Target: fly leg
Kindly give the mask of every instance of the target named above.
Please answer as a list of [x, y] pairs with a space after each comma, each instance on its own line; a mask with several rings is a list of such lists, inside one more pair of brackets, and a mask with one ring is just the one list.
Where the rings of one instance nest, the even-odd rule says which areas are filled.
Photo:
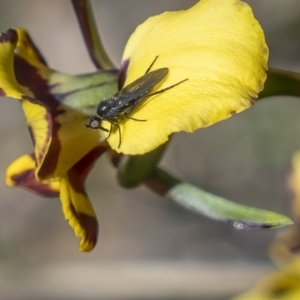
[[113, 127], [113, 125], [116, 125], [114, 123], [110, 123], [111, 126], [109, 130], [105, 128], [99, 128], [101, 129], [105, 131], [105, 132], [109, 132], [107, 137], [106, 137], [104, 141], [107, 141], [111, 135]]
[[122, 140], [121, 137], [121, 130], [119, 124], [115, 123], [112, 124], [118, 128], [119, 136], [119, 141], [118, 148], [120, 148]]
[[125, 117], [132, 120], [137, 121], [144, 122], [148, 120], [145, 119], [139, 119], [133, 118], [126, 114], [125, 113]]
[[122, 139], [121, 138], [121, 131], [120, 127], [118, 123], [110, 122], [111, 125], [108, 136], [107, 137], [105, 140], [108, 140], [109, 136], [110, 137], [113, 130], [113, 126], [117, 127], [119, 135], [119, 141], [118, 148], [120, 148]]
[[[110, 132], [111, 131], [101, 126], [99, 126], [99, 130], [100, 128], [101, 130], [106, 132]], [[91, 127], [87, 125], [86, 125], [86, 127]]]

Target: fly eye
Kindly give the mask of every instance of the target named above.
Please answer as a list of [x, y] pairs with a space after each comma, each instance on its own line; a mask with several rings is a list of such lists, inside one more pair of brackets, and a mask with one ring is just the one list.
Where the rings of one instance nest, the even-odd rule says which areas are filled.
[[93, 117], [94, 118], [91, 118], [89, 123], [89, 127], [93, 129], [98, 129], [100, 127], [100, 123], [98, 119]]

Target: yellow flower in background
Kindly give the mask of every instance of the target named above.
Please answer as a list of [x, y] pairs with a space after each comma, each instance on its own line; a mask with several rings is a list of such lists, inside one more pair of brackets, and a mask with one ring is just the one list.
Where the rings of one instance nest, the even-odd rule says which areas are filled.
[[[122, 135], [122, 142], [119, 149], [119, 135], [118, 130], [114, 130], [108, 140], [109, 144], [114, 150], [127, 154], [142, 154], [150, 151], [167, 141], [170, 134], [181, 131], [192, 132], [197, 129], [208, 126], [225, 119], [253, 105], [258, 94], [262, 89], [266, 76], [268, 52], [263, 32], [259, 24], [255, 19], [249, 6], [241, 1], [233, 0], [202, 0], [188, 10], [173, 12], [167, 12], [150, 18], [138, 27], [130, 38], [125, 48], [122, 59], [121, 76], [122, 86], [126, 86], [142, 76], [157, 56], [158, 57], [150, 71], [168, 67], [168, 75], [157, 84], [151, 92], [158, 91], [186, 79], [186, 81], [164, 92], [143, 100], [130, 116], [135, 119], [147, 121], [141, 122], [128, 119], [119, 123]], [[103, 126], [109, 129], [111, 125], [104, 122]]]
[[[15, 30], [11, 29], [0, 36], [0, 89], [1, 95], [17, 99], [20, 101], [25, 115], [27, 124], [34, 146], [34, 153], [20, 157], [9, 166], [6, 173], [6, 183], [10, 186], [20, 186], [40, 195], [50, 197], [60, 197], [64, 215], [74, 230], [75, 234], [81, 238], [79, 250], [84, 251], [89, 251], [95, 246], [98, 234], [98, 224], [94, 210], [84, 188], [84, 181], [95, 161], [108, 147], [106, 143], [100, 142], [97, 132], [86, 129], [85, 125], [89, 117], [84, 111], [81, 104], [81, 109], [76, 109], [81, 99], [85, 99], [86, 107], [116, 90], [116, 72], [100, 73], [78, 76], [72, 76], [56, 72], [47, 67], [45, 61], [25, 31], [21, 29]], [[91, 90], [93, 98], [88, 97]]]
[[300, 260], [300, 153], [299, 151], [293, 154], [291, 170], [288, 177], [288, 186], [290, 194], [292, 197], [292, 201], [288, 204], [291, 204], [291, 210], [295, 224], [282, 232], [278, 235], [272, 244], [270, 248], [270, 254], [272, 258], [278, 265], [283, 266], [289, 264], [295, 260]]
[[300, 261], [299, 259], [286, 266], [281, 270], [271, 273], [264, 277], [252, 290], [241, 295], [232, 300], [296, 300], [300, 299]]
[[235, 300], [275, 300], [279, 299], [290, 300], [296, 300], [300, 299], [300, 209], [300, 152], [296, 152], [293, 156], [292, 161], [292, 169], [289, 175], [288, 184], [293, 197], [291, 206], [295, 221], [295, 224], [279, 234], [275, 239], [270, 248], [270, 255], [273, 260], [281, 269], [266, 275], [254, 288], [234, 299]]
[[294, 215], [296, 219], [300, 221], [300, 151], [299, 151], [295, 153], [294, 154], [292, 158], [292, 171], [289, 178], [289, 186], [293, 194], [292, 210]]

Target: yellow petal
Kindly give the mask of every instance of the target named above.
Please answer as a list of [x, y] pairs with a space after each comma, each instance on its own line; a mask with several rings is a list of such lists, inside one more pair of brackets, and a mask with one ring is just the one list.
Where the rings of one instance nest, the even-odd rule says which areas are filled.
[[[35, 97], [42, 94], [43, 84], [45, 81], [41, 74], [44, 76], [48, 75], [52, 72], [43, 64], [43, 59], [29, 37], [25, 30], [19, 29], [11, 29], [1, 35], [0, 40], [0, 89], [3, 95], [21, 100], [22, 105], [28, 126], [34, 145], [35, 160], [37, 167], [36, 174], [38, 174], [40, 166], [45, 162], [45, 154], [48, 152], [52, 137], [52, 128], [51, 115], [44, 106], [41, 106], [28, 101], [34, 101]], [[52, 154], [50, 163], [47, 159], [46, 161], [50, 167], [56, 167], [52, 160], [56, 158]], [[26, 85], [29, 81], [30, 87]]]
[[163, 89], [188, 78], [188, 80], [164, 92], [144, 100], [132, 113], [131, 117], [141, 120], [148, 120], [144, 123], [128, 119], [120, 123], [122, 138], [122, 144], [118, 149], [119, 137], [116, 129], [108, 140], [114, 150], [128, 154], [142, 154], [155, 148], [166, 141], [171, 133], [181, 131], [192, 132], [198, 128], [205, 127], [227, 118], [234, 114], [242, 111], [252, 105], [258, 93], [262, 89], [266, 74], [268, 51], [260, 25], [255, 19], [248, 5], [238, 0], [202, 0], [186, 11], [168, 12], [150, 18], [136, 29], [128, 41], [123, 56], [123, 64], [128, 66], [125, 86], [144, 75], [156, 56], [158, 57], [151, 70], [163, 68], [168, 68], [169, 74], [152, 89], [153, 92]]
[[100, 144], [98, 132], [94, 130], [88, 130], [85, 126], [87, 119], [86, 115], [75, 111], [62, 105], [58, 106], [57, 109], [50, 112], [42, 106], [36, 105], [24, 100], [22, 104], [26, 119], [34, 144], [35, 155], [37, 160], [36, 175], [40, 181], [47, 181], [58, 180], [64, 176], [70, 168], [96, 146]]
[[294, 198], [293, 201], [293, 207], [292, 205], [293, 210], [292, 210], [294, 215], [298, 221], [299, 223], [300, 219], [300, 151], [294, 154], [292, 160], [292, 173], [289, 179], [289, 185], [293, 193]]
[[15, 76], [14, 69], [14, 51], [16, 47], [18, 40], [18, 36], [15, 30], [10, 29], [6, 33], [2, 33], [0, 37], [0, 76], [1, 80], [0, 87], [0, 95], [9, 97], [17, 99], [21, 99], [24, 95], [23, 91], [21, 87], [18, 83]]
[[[52, 132], [53, 126], [51, 116], [45, 107], [39, 105], [33, 104], [31, 102], [24, 100], [22, 102], [22, 106], [26, 119], [27, 124], [34, 146], [34, 150], [37, 170], [35, 171], [38, 177], [40, 166], [47, 164], [48, 168], [48, 173], [51, 173], [55, 167], [56, 158], [54, 155], [47, 158], [45, 156], [49, 151], [49, 147], [51, 143], [52, 139]], [[49, 168], [52, 169], [50, 172]]]
[[[54, 137], [58, 139], [58, 145], [55, 145], [52, 140], [53, 151], [51, 148], [48, 153], [50, 158], [55, 153], [57, 159], [56, 170], [52, 173], [51, 177], [61, 177], [77, 162], [83, 157], [88, 154], [90, 150], [100, 144], [98, 132], [94, 130], [88, 130], [85, 125], [87, 122], [87, 116], [83, 114], [77, 112], [71, 109], [64, 109], [63, 106], [61, 110], [63, 113], [55, 118], [55, 122], [59, 125], [57, 133], [56, 131], [57, 136]], [[59, 149], [54, 149], [57, 146], [59, 146]], [[108, 146], [103, 145], [104, 148]]]
[[[29, 74], [24, 74], [28, 72], [28, 65], [35, 70], [36, 75], [44, 79], [48, 78], [52, 71], [46, 65], [44, 59], [24, 29], [19, 28], [17, 29], [10, 29], [6, 32], [1, 34], [0, 39], [0, 95], [22, 100], [26, 99], [34, 102], [39, 100], [34, 98], [33, 92], [26, 85], [22, 85], [22, 77], [28, 80]], [[34, 79], [31, 73], [31, 85], [36, 86]], [[24, 62], [26, 62], [26, 69], [24, 63]]]
[[96, 244], [98, 235], [98, 225], [95, 213], [91, 203], [89, 199], [84, 191], [79, 192], [70, 182], [67, 176], [61, 179], [61, 186], [60, 197], [62, 204], [62, 208], [64, 216], [68, 220], [69, 224], [73, 229], [76, 236], [80, 237], [81, 241], [80, 240], [79, 251], [89, 251], [93, 249]]
[[50, 197], [58, 197], [59, 191], [59, 182], [52, 182], [48, 184], [45, 184], [38, 181], [35, 176], [35, 170], [36, 164], [35, 160], [34, 155], [23, 155], [12, 163], [6, 170], [6, 184], [11, 187], [18, 186], [26, 189], [32, 192], [41, 196]]
[[272, 259], [277, 265], [281, 266], [286, 265], [291, 262], [295, 260], [295, 258], [299, 257], [300, 243], [300, 231], [299, 224], [296, 223], [285, 231], [280, 233], [275, 239], [271, 245], [269, 249], [269, 254]]
[[87, 155], [78, 162], [70, 169], [65, 177], [61, 179], [60, 193], [60, 197], [62, 204], [62, 209], [65, 217], [69, 222], [70, 226], [73, 228], [75, 235], [81, 238], [79, 249], [81, 251], [89, 251], [93, 249], [96, 244], [98, 235], [98, 222], [93, 208], [84, 188], [84, 181], [89, 171], [92, 167], [95, 161], [106, 149], [106, 147], [98, 146], [90, 151]]
[[283, 300], [296, 300], [300, 299], [300, 261], [296, 260], [283, 269], [269, 274], [258, 283], [251, 291], [234, 298], [234, 300], [276, 300], [274, 299]]
[[42, 66], [42, 69], [47, 70], [47, 68], [49, 73], [51, 70], [46, 67], [46, 63], [45, 60], [38, 49], [34, 44], [26, 30], [22, 28], [18, 28], [14, 30], [16, 30], [18, 37], [17, 48], [16, 46], [15, 52], [18, 56], [23, 58], [24, 59], [29, 63], [34, 66], [38, 67], [40, 69]]
[[[107, 89], [111, 90], [111, 83], [105, 81], [107, 73], [83, 76], [85, 85], [83, 87], [79, 77], [61, 74], [50, 69], [46, 66], [43, 58], [25, 30], [21, 29], [11, 30], [2, 35], [2, 44], [0, 38], [0, 77], [2, 68], [4, 73], [6, 69], [12, 72], [5, 73], [5, 79], [0, 81], [0, 90], [2, 89], [7, 96], [14, 97], [20, 99], [22, 104], [27, 123], [34, 145], [34, 150], [36, 161], [36, 177], [41, 181], [47, 181], [58, 180], [65, 175], [69, 169], [99, 143], [99, 134], [95, 131], [86, 129], [85, 125], [88, 121], [88, 116], [79, 109], [74, 109], [61, 102], [59, 97], [75, 94], [79, 94], [79, 87], [83, 90], [95, 90], [99, 93], [98, 84], [108, 85]], [[67, 94], [63, 94], [59, 87], [64, 86], [64, 81], [67, 81], [68, 88]], [[95, 80], [93, 87], [87, 85], [88, 80], [92, 78]], [[112, 73], [108, 80], [115, 81], [115, 74]], [[81, 98], [81, 102], [84, 102], [85, 98]], [[101, 82], [98, 82], [99, 77], [101, 78]], [[69, 89], [71, 85], [74, 89]]]

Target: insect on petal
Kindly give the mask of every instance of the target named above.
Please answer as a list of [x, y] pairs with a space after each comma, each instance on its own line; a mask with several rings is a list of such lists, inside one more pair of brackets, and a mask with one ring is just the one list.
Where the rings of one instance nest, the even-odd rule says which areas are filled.
[[132, 112], [130, 116], [147, 122], [138, 122], [128, 119], [124, 120], [119, 123], [122, 135], [122, 145], [118, 148], [119, 140], [118, 133], [115, 129], [108, 141], [114, 150], [128, 154], [142, 154], [152, 150], [168, 140], [170, 134], [181, 131], [192, 132], [199, 128], [206, 127], [227, 118], [252, 106], [259, 92], [263, 87], [266, 75], [268, 52], [262, 29], [254, 17], [250, 8], [246, 3], [236, 0], [202, 0], [186, 11], [168, 12], [150, 18], [138, 27], [129, 39], [123, 54], [123, 62], [128, 62], [126, 76], [125, 87], [143, 76], [156, 56], [158, 57], [152, 69], [168, 68], [168, 76], [158, 83], [150, 92], [155, 92], [187, 79], [186, 81], [166, 91], [144, 100]]

